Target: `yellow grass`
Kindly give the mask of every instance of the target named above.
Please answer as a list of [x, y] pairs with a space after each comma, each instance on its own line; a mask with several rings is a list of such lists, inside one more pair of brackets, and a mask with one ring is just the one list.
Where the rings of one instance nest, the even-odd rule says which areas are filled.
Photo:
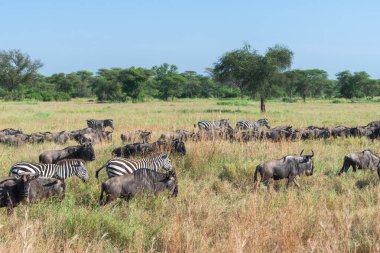
[[[87, 165], [91, 180], [85, 185], [77, 178], [67, 179], [67, 193], [64, 201], [50, 200], [28, 206], [17, 206], [15, 215], [8, 217], [4, 208], [0, 210], [0, 252], [181, 252], [380, 252], [380, 193], [377, 174], [371, 171], [352, 173], [337, 178], [336, 173], [341, 167], [344, 154], [369, 149], [380, 152], [380, 142], [354, 138], [320, 141], [270, 143], [272, 142], [231, 143], [222, 141], [212, 142], [187, 143], [188, 155], [184, 158], [173, 158], [179, 180], [179, 196], [175, 199], [168, 199], [166, 193], [158, 196], [142, 196], [127, 203], [120, 201], [103, 208], [98, 207], [99, 188], [100, 184], [94, 177], [94, 171], [111, 158], [112, 149], [121, 145], [120, 134], [125, 131], [144, 129], [153, 131], [153, 140], [157, 139], [161, 132], [182, 129], [192, 130], [194, 123], [200, 120], [215, 120], [227, 117], [232, 124], [241, 119], [251, 119], [268, 118], [272, 126], [290, 125], [294, 127], [347, 125], [356, 126], [380, 119], [380, 105], [372, 103], [334, 104], [325, 102], [293, 103], [268, 102], [266, 115], [260, 115], [257, 102], [249, 102], [249, 106], [229, 106], [217, 105], [217, 100], [184, 100], [173, 102], [154, 102], [139, 104], [97, 104], [79, 100], [71, 102], [31, 103], [0, 103], [0, 129], [9, 127], [21, 129], [25, 132], [73, 130], [86, 127], [86, 118], [113, 118], [115, 125], [112, 143], [95, 146], [97, 159]], [[266, 160], [279, 158], [287, 154], [297, 154], [302, 150], [315, 152], [315, 174], [311, 177], [300, 177], [301, 190], [285, 188], [285, 182], [278, 182], [270, 194], [262, 187], [257, 194], [252, 194], [252, 175], [256, 165]], [[65, 147], [52, 143], [46, 143], [11, 147], [0, 144], [0, 175], [6, 176], [12, 164], [19, 161], [38, 161], [38, 154], [47, 149], [59, 149]], [[100, 182], [107, 177], [103, 171]]]

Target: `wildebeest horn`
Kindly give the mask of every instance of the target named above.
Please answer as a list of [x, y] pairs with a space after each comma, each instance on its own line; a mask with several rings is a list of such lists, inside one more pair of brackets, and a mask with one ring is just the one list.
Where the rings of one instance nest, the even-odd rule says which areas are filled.
[[312, 149], [312, 156], [311, 154], [310, 158], [314, 156], [314, 151]]
[[300, 154], [301, 157], [303, 152], [304, 150], [304, 149], [303, 149]]

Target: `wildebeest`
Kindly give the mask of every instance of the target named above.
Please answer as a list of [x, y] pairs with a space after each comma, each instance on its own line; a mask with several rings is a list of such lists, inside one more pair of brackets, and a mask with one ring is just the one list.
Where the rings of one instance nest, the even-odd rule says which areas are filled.
[[[106, 181], [102, 183], [100, 196], [99, 203], [101, 205], [105, 205], [118, 198], [124, 198], [128, 200], [133, 197], [137, 194], [141, 192], [148, 192], [157, 193], [166, 189], [170, 190], [169, 196], [173, 196], [176, 197], [178, 192], [178, 184], [176, 174], [174, 170], [169, 171], [166, 173], [161, 173], [148, 169], [143, 168], [135, 171], [131, 174], [115, 177], [111, 178]], [[106, 198], [104, 202], [104, 194], [105, 192]]]
[[93, 119], [89, 119], [88, 121], [87, 119], [87, 126], [90, 128], [97, 130], [104, 131], [105, 128], [109, 126], [110, 127], [114, 130], [113, 121], [112, 119], [98, 120]]
[[[352, 166], [354, 173], [358, 169], [366, 169], [375, 170], [377, 169], [379, 174], [380, 158], [369, 150], [364, 150], [364, 151], [345, 155], [342, 168], [341, 169], [338, 173], [339, 176], [343, 173], [347, 172], [350, 167]], [[379, 176], [380, 178], [380, 173]]]
[[261, 178], [261, 182], [265, 184], [269, 191], [269, 181], [272, 177], [274, 180], [278, 180], [286, 178], [288, 179], [287, 186], [289, 186], [293, 181], [297, 187], [300, 187], [295, 177], [304, 173], [308, 176], [313, 175], [314, 167], [312, 157], [314, 156], [314, 152], [310, 155], [302, 155], [303, 151], [302, 150], [300, 156], [286, 156], [280, 159], [275, 160], [271, 160], [257, 166], [254, 175], [254, 191], [256, 191], [258, 182], [257, 178], [257, 174], [260, 173]]
[[64, 180], [62, 180], [54, 178], [48, 178], [40, 177], [35, 180], [31, 181], [29, 189], [29, 201], [32, 203], [36, 202], [43, 199], [51, 197], [58, 197], [59, 199], [63, 199], [65, 195], [65, 185]]
[[331, 136], [335, 137], [333, 138], [342, 137], [347, 137], [351, 135], [351, 128], [344, 126], [343, 126], [339, 125], [341, 126], [337, 126], [331, 129]]
[[21, 178], [10, 177], [0, 178], [0, 207], [7, 207], [8, 214], [11, 214], [13, 212], [13, 208], [21, 202], [29, 202], [29, 192], [30, 186], [32, 181], [36, 179], [39, 175], [24, 174], [19, 177]]
[[147, 143], [150, 141], [151, 137], [151, 133], [150, 131], [146, 131], [139, 130], [135, 131], [127, 132], [121, 134], [121, 136], [120, 136], [123, 143], [127, 142], [136, 143]]
[[39, 162], [41, 163], [50, 164], [54, 164], [58, 162], [59, 161], [67, 159], [81, 159], [85, 161], [91, 161], [95, 160], [95, 152], [93, 147], [92, 144], [86, 144], [82, 145], [65, 147], [67, 148], [60, 150], [51, 150], [45, 151], [39, 155]]
[[118, 157], [122, 157], [129, 158], [129, 157], [138, 155], [145, 156], [152, 153], [153, 151], [153, 145], [148, 143], [136, 143], [132, 144], [128, 144], [124, 146], [117, 148], [112, 151], [112, 154]]
[[112, 141], [112, 132], [106, 131], [102, 131], [94, 130], [93, 132], [75, 135], [74, 139], [80, 144], [83, 145], [89, 144], [93, 144], [93, 145], [104, 141], [108, 142]]

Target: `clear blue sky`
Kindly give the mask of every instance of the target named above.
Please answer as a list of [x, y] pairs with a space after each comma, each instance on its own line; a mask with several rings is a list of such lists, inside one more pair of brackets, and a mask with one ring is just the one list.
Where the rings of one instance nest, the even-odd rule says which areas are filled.
[[380, 1], [326, 0], [270, 0], [254, 1], [194, 0], [190, 1], [144, 0], [119, 1], [115, 0], [66, 0], [34, 1], [0, 0], [0, 50], [19, 49], [28, 54], [34, 59], [40, 59], [45, 66], [39, 71], [45, 75], [61, 72], [67, 73], [79, 70], [95, 71], [100, 68], [123, 67], [150, 67], [164, 63], [176, 64], [180, 71], [193, 70], [203, 74], [206, 67], [211, 67], [224, 52], [239, 48], [247, 41], [261, 53], [265, 53], [266, 48], [278, 44], [285, 45], [294, 52], [293, 68], [305, 69], [318, 68], [326, 70], [332, 79], [339, 70], [366, 71], [374, 78], [380, 79]]

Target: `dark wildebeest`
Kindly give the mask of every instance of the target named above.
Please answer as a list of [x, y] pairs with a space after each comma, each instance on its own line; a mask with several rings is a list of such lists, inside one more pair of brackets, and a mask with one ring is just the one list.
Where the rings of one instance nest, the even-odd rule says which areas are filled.
[[21, 202], [29, 202], [29, 191], [31, 182], [38, 178], [38, 175], [24, 174], [19, 178], [11, 177], [0, 178], [0, 207], [7, 207], [8, 214], [13, 213], [13, 208], [17, 206]]
[[64, 148], [66, 149], [58, 150], [51, 150], [45, 151], [39, 155], [39, 162], [41, 163], [50, 164], [54, 164], [58, 162], [59, 161], [67, 159], [81, 159], [85, 161], [91, 161], [95, 160], [95, 152], [93, 147], [92, 144], [84, 144], [86, 145], [71, 146]]
[[88, 121], [87, 119], [87, 126], [90, 128], [97, 130], [104, 131], [106, 127], [110, 127], [114, 130], [113, 121], [112, 119], [98, 120], [93, 119], [89, 119]]
[[335, 137], [333, 138], [342, 137], [347, 137], [351, 135], [351, 128], [344, 126], [337, 126], [331, 129], [331, 136]]
[[280, 159], [268, 161], [264, 163], [257, 166], [254, 175], [254, 191], [256, 191], [258, 182], [257, 178], [257, 174], [260, 173], [261, 178], [261, 182], [265, 184], [269, 191], [269, 181], [272, 177], [274, 180], [278, 180], [286, 178], [288, 179], [287, 186], [289, 186], [293, 181], [297, 187], [300, 187], [295, 177], [304, 173], [308, 176], [313, 175], [314, 167], [312, 157], [314, 156], [314, 152], [310, 155], [302, 155], [303, 150], [299, 156], [286, 156]]
[[35, 180], [31, 181], [29, 191], [29, 201], [32, 203], [36, 202], [43, 199], [55, 196], [62, 200], [65, 196], [65, 185], [64, 180], [62, 180], [54, 178], [46, 178], [40, 177]]
[[[352, 166], [354, 172], [356, 172], [356, 169], [367, 169], [376, 170], [376, 168], [379, 174], [380, 158], [369, 150], [365, 150], [357, 153], [353, 153], [345, 155], [342, 168], [341, 169], [338, 173], [339, 176], [343, 173], [347, 172], [350, 167]], [[380, 173], [379, 176], [380, 178]]]
[[13, 135], [18, 134], [22, 134], [24, 133], [20, 130], [18, 130], [11, 128], [5, 128], [7, 129], [0, 130], [0, 133], [4, 133], [6, 135]]
[[135, 143], [133, 144], [128, 144], [124, 146], [117, 148], [112, 151], [112, 154], [118, 157], [123, 157], [128, 158], [131, 156], [139, 155], [144, 156], [145, 156], [152, 153], [153, 151], [153, 145], [148, 143]]
[[[176, 197], [178, 192], [178, 184], [176, 175], [174, 170], [169, 171], [166, 173], [161, 173], [148, 169], [139, 169], [130, 174], [125, 175], [121, 176], [113, 177], [102, 183], [100, 197], [99, 201], [100, 205], [105, 205], [118, 198], [124, 198], [128, 200], [133, 197], [137, 194], [141, 192], [150, 192], [157, 193], [166, 189], [170, 190], [170, 196]], [[106, 195], [106, 201], [103, 200], [103, 196], [104, 192]]]

